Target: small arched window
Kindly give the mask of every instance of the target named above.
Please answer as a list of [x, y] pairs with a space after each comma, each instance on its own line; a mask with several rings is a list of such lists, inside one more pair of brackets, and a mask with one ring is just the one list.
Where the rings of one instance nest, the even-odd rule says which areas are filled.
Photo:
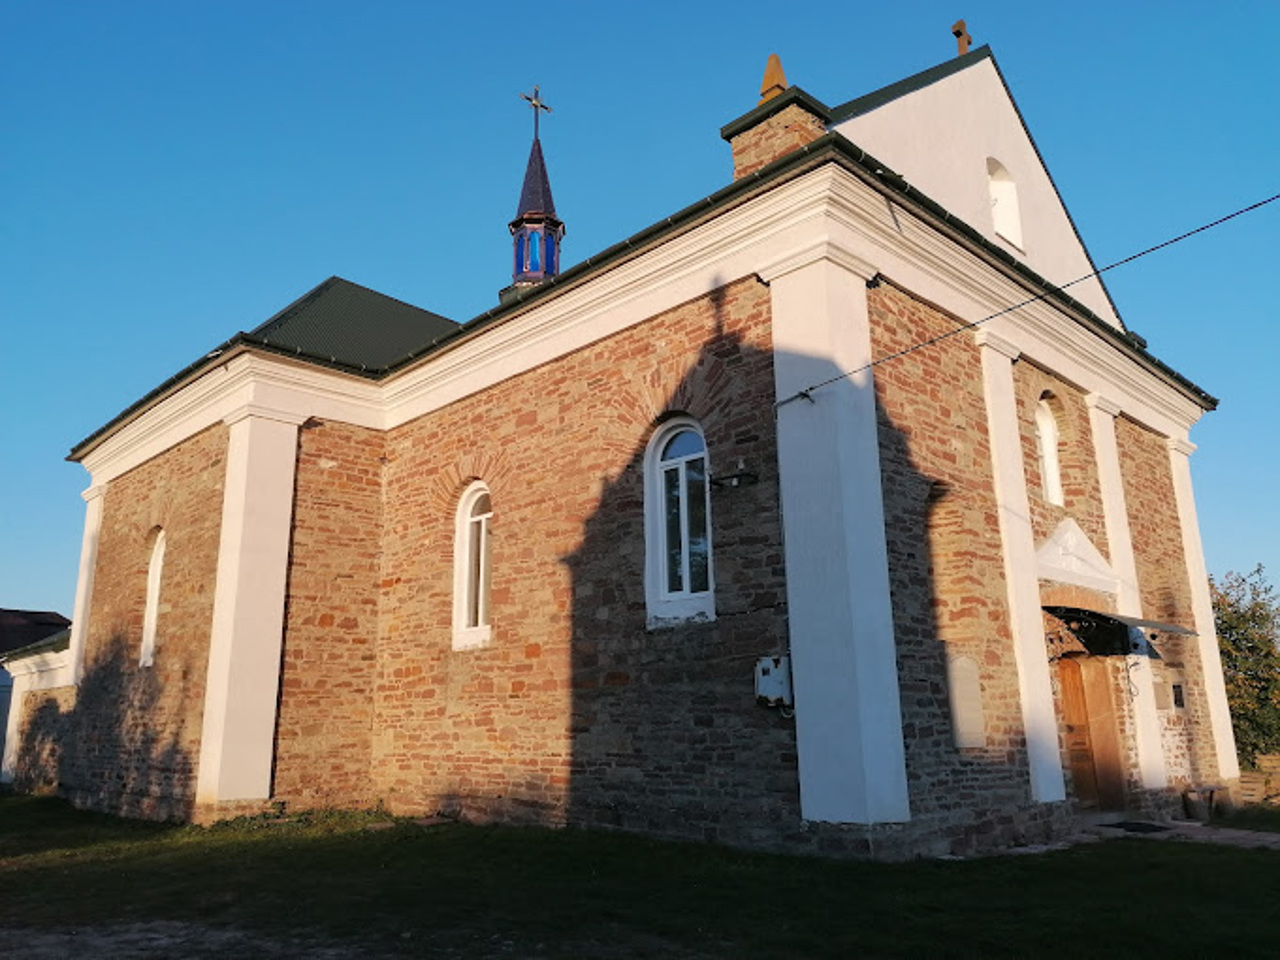
[[1059, 456], [1060, 434], [1057, 420], [1046, 393], [1038, 402], [1035, 411], [1035, 430], [1038, 458], [1044, 499], [1050, 503], [1061, 506], [1064, 502]]
[[165, 549], [165, 533], [163, 529], [157, 528], [154, 533], [147, 578], [141, 647], [139, 661], [139, 666], [148, 667], [153, 664], [156, 646], [158, 617]]
[[713, 619], [714, 611], [709, 465], [705, 440], [698, 424], [689, 418], [679, 418], [664, 425], [651, 439], [646, 459], [646, 594], [650, 626], [684, 620]]
[[542, 233], [539, 231], [533, 231], [530, 236], [529, 243], [530, 259], [529, 270], [532, 272], [537, 272], [541, 270], [541, 251]]
[[491, 495], [486, 485], [476, 480], [464, 491], [457, 510], [455, 531], [453, 649], [468, 649], [488, 644], [491, 634], [489, 612], [491, 572], [490, 568], [491, 546], [490, 523], [492, 514]]
[[994, 230], [1001, 237], [1019, 249], [1023, 248], [1023, 238], [1017, 187], [1016, 183], [1005, 167], [996, 158], [987, 158], [988, 183]]

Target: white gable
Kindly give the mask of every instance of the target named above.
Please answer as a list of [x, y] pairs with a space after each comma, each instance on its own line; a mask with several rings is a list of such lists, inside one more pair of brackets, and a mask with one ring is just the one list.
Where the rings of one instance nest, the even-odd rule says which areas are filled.
[[[949, 75], [831, 127], [904, 177], [911, 184], [1052, 283], [1065, 284], [1094, 270], [992, 59], [988, 55]], [[1122, 326], [1099, 279], [1093, 278], [1068, 288], [1067, 292], [1109, 323]], [[993, 171], [1004, 212], [1009, 213], [1007, 176], [1014, 183], [1021, 229], [998, 231], [991, 188]], [[990, 167], [989, 160], [998, 161], [999, 168]]]
[[1051, 536], [1040, 545], [1036, 553], [1038, 579], [1071, 584], [1114, 594], [1118, 589], [1118, 580], [1112, 567], [1075, 521], [1068, 517], [1062, 521]]

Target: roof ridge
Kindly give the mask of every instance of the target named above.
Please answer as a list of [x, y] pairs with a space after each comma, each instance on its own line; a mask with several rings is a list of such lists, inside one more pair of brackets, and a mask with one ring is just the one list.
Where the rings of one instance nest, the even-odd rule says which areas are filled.
[[348, 282], [335, 275], [332, 275], [327, 279], [303, 294], [267, 319], [246, 332], [251, 336], [257, 336], [264, 330], [273, 324], [284, 319], [297, 310], [319, 298], [329, 288], [337, 281]]
[[420, 312], [429, 314], [447, 320], [451, 319], [432, 311], [394, 296], [385, 293], [363, 284], [335, 275], [329, 278], [324, 284], [336, 281], [358, 289]]

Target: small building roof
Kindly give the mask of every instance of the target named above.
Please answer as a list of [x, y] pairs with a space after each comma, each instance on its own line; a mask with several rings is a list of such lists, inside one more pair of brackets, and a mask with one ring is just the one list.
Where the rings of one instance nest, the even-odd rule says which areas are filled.
[[55, 653], [69, 649], [70, 643], [71, 630], [69, 626], [50, 635], [31, 643], [18, 647], [0, 652], [0, 666], [19, 661], [44, 653]]
[[0, 609], [0, 654], [6, 653], [45, 639], [70, 626], [71, 620], [54, 611], [32, 611], [8, 609]]

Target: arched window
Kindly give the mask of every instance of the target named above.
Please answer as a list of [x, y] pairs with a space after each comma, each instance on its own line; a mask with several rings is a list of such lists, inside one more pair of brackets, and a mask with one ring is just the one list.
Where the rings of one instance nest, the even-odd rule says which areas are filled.
[[148, 570], [139, 665], [145, 667], [153, 665], [156, 646], [159, 605], [165, 549], [165, 531], [158, 528], [154, 532], [154, 536]]
[[646, 595], [650, 626], [676, 621], [714, 618], [714, 590], [712, 557], [709, 466], [705, 441], [699, 426], [693, 419], [681, 418], [667, 422], [651, 439], [646, 458]]
[[1017, 186], [1007, 169], [995, 158], [987, 158], [988, 183], [994, 228], [996, 234], [1022, 250], [1023, 240]]
[[1059, 453], [1060, 435], [1057, 420], [1046, 394], [1037, 403], [1035, 414], [1035, 429], [1038, 455], [1044, 499], [1050, 503], [1061, 506], [1064, 502], [1060, 468]]
[[457, 510], [455, 531], [453, 649], [470, 649], [487, 644], [491, 635], [489, 614], [491, 537], [490, 524], [492, 514], [491, 497], [486, 485], [476, 480], [464, 491]]

